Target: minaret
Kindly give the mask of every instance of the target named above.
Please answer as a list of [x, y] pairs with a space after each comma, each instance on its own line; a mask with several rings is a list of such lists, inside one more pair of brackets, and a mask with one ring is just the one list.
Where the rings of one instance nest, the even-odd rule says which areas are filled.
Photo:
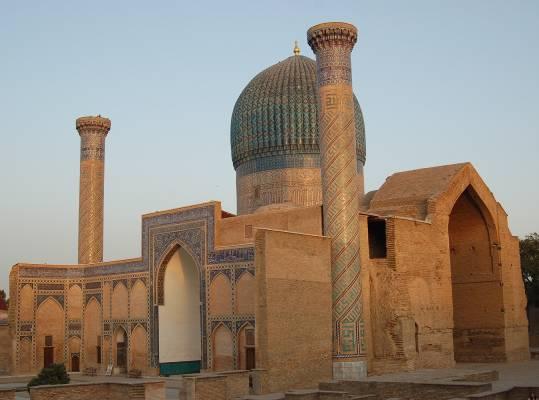
[[366, 349], [362, 311], [362, 294], [360, 276], [359, 237], [359, 212], [360, 198], [363, 194], [363, 184], [357, 169], [354, 105], [351, 81], [351, 52], [357, 40], [357, 30], [353, 25], [339, 22], [318, 24], [310, 28], [307, 33], [308, 43], [316, 55], [317, 67], [322, 185], [324, 234], [332, 238], [331, 252], [333, 291], [333, 371], [334, 379], [353, 380], [366, 375]]
[[103, 220], [104, 198], [104, 174], [105, 140], [111, 126], [111, 120], [98, 116], [79, 117], [76, 121], [76, 127], [81, 139], [80, 164], [79, 224], [78, 253], [78, 263], [83, 264], [103, 262]]

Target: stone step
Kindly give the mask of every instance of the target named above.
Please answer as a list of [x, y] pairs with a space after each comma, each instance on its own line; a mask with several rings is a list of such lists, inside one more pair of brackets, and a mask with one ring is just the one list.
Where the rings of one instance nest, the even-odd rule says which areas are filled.
[[499, 372], [496, 370], [487, 370], [485, 371], [476, 372], [472, 373], [468, 373], [460, 377], [452, 380], [455, 382], [493, 382], [499, 380]]
[[365, 394], [363, 395], [351, 395], [347, 398], [350, 400], [374, 400], [378, 397], [374, 394]]
[[507, 400], [509, 397], [509, 391], [511, 390], [506, 389], [502, 389], [500, 390], [494, 390], [472, 394], [467, 396], [466, 399], [471, 400]]
[[313, 389], [297, 389], [295, 390], [291, 390], [285, 393], [285, 399], [288, 400], [342, 400], [349, 399], [348, 393], [341, 391], [333, 391]]
[[272, 393], [274, 394], [258, 395], [250, 395], [242, 397], [241, 396], [241, 400], [282, 400], [286, 399], [284, 393]]
[[142, 385], [139, 385], [129, 388], [128, 393], [129, 399], [144, 399], [145, 397], [145, 387]]

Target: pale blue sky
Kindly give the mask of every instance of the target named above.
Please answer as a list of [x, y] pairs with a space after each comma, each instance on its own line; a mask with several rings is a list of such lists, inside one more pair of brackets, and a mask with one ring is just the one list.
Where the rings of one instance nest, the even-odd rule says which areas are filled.
[[265, 68], [291, 55], [294, 40], [298, 39], [304, 55], [313, 56], [305, 42], [306, 30], [316, 23], [340, 19], [357, 25], [361, 36], [353, 54], [353, 85], [364, 112], [367, 140], [366, 190], [378, 188], [387, 176], [396, 171], [471, 160], [509, 214], [513, 233], [520, 235], [539, 230], [537, 159], [539, 144], [539, 1], [450, 0], [444, 1], [220, 1], [208, 2], [90, 1], [58, 1], [0, 2], [0, 189], [0, 287], [6, 287], [9, 268], [17, 262], [75, 263], [77, 252], [79, 138], [73, 125], [77, 116], [100, 113], [112, 119], [112, 128], [107, 140], [105, 203], [105, 259], [136, 257], [140, 255], [140, 214], [211, 200], [221, 200], [225, 209], [235, 212], [235, 176], [230, 157], [229, 130], [231, 113], [237, 96], [252, 77]]

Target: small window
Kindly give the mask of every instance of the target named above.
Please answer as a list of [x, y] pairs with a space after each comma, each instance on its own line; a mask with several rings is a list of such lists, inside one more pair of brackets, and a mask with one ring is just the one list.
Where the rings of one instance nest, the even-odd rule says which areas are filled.
[[253, 226], [251, 225], [245, 225], [245, 238], [252, 238], [253, 236]]
[[254, 196], [255, 200], [261, 199], [260, 198], [260, 185], [256, 185], [254, 189]]
[[245, 340], [246, 346], [254, 346], [255, 344], [255, 340], [254, 329], [246, 329], [245, 333], [245, 337], [246, 341]]
[[53, 345], [53, 337], [51, 336], [45, 336], [45, 346], [48, 347], [52, 347]]
[[369, 253], [371, 259], [383, 258], [387, 257], [386, 227], [386, 220], [381, 218], [369, 217], [368, 220]]
[[97, 358], [97, 364], [101, 364], [101, 336], [98, 335], [97, 338], [97, 345], [96, 349], [97, 355], [96, 360]]
[[415, 344], [416, 352], [419, 353], [419, 327], [417, 323], [415, 323]]

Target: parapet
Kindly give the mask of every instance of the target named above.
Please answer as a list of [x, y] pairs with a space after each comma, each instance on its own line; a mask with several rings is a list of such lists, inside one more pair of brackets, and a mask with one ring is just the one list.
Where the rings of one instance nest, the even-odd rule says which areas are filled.
[[84, 133], [88, 131], [99, 131], [106, 135], [111, 127], [111, 120], [100, 115], [95, 116], [86, 116], [77, 118], [76, 123], [76, 128], [79, 134]]
[[310, 28], [307, 33], [308, 44], [315, 53], [320, 49], [336, 46], [347, 47], [352, 48], [358, 40], [358, 32], [356, 27], [351, 24], [343, 22], [329, 22], [327, 23], [321, 23]]

